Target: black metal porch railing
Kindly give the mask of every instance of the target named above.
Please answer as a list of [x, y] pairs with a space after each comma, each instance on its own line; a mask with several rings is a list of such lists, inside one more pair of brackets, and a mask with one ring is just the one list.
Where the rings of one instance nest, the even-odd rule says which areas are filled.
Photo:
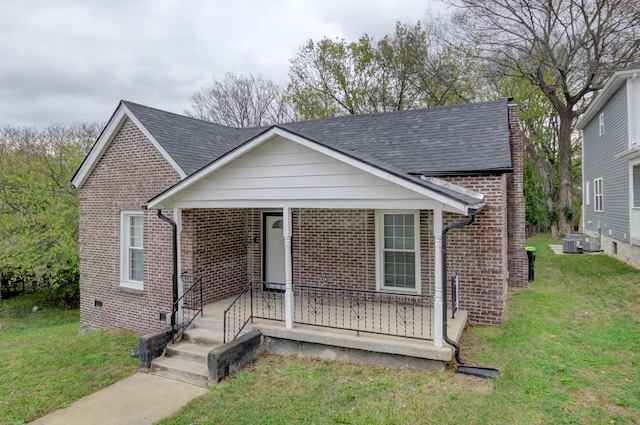
[[[426, 340], [433, 340], [432, 329], [433, 297], [429, 295], [403, 294], [365, 290], [303, 285], [293, 285], [294, 297], [294, 323], [336, 329], [367, 333]], [[224, 312], [224, 342], [235, 339], [253, 318], [281, 321], [285, 320], [284, 284], [258, 281], [248, 284]]]
[[185, 289], [183, 295], [174, 303], [172, 315], [172, 331], [173, 336], [172, 341], [174, 342], [178, 341], [184, 332], [198, 315], [203, 315], [203, 309], [202, 284], [202, 278], [198, 276], [186, 274], [182, 274], [180, 278]]
[[249, 282], [224, 312], [223, 319], [223, 344], [234, 339], [240, 334], [246, 325], [253, 317], [253, 282]]
[[433, 297], [426, 295], [392, 293], [367, 290], [301, 285], [294, 285], [294, 322], [300, 324], [355, 331], [358, 335], [361, 332], [428, 340], [432, 340], [432, 317]]

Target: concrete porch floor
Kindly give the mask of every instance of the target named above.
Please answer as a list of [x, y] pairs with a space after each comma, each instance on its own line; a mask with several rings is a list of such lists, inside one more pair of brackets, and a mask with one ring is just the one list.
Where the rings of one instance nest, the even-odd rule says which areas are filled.
[[[413, 359], [439, 362], [442, 366], [453, 358], [453, 348], [445, 344], [444, 348], [435, 348], [433, 341], [428, 340], [368, 333], [317, 326], [294, 323], [293, 329], [286, 329], [284, 321], [278, 321], [257, 318], [247, 324], [244, 333], [254, 329], [261, 331], [266, 338], [281, 341], [290, 341], [288, 348], [274, 350], [277, 354], [294, 355], [301, 357], [317, 357], [330, 359], [349, 360], [349, 358], [341, 358], [334, 353], [352, 349], [351, 358], [356, 353], [370, 353], [391, 356], [398, 356], [403, 364], [407, 363], [406, 359]], [[204, 305], [203, 315], [198, 326], [206, 326], [212, 329], [222, 327], [224, 311], [233, 302], [235, 296]], [[448, 311], [447, 322], [447, 335], [455, 341], [459, 341], [467, 321], [467, 311], [458, 310], [455, 319], [451, 319], [451, 311]], [[429, 317], [429, 327], [432, 321], [432, 309], [428, 307], [417, 307], [425, 317]], [[306, 308], [307, 302], [295, 302], [296, 309]], [[209, 321], [219, 324], [208, 326], [202, 323]], [[301, 316], [307, 312], [296, 311], [296, 317]], [[389, 319], [384, 317], [376, 319], [384, 321]]]

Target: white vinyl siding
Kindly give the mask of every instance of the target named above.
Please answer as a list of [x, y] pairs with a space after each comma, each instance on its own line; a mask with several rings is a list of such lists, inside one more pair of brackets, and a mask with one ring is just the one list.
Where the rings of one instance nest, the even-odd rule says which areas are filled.
[[383, 290], [419, 291], [420, 261], [419, 240], [419, 211], [378, 211], [376, 216], [378, 229], [378, 287]]
[[603, 178], [599, 178], [594, 180], [594, 210], [598, 212], [603, 212]]
[[340, 208], [346, 206], [376, 209], [391, 208], [412, 209], [417, 205], [425, 209], [434, 208], [443, 203], [429, 199], [423, 194], [401, 186], [392, 181], [394, 176], [380, 177], [302, 145], [278, 136], [248, 152], [180, 193], [174, 198], [175, 206], [182, 208], [203, 207], [237, 207], [246, 205], [268, 207], [277, 207], [284, 201], [297, 207]]
[[136, 289], [143, 289], [144, 259], [143, 250], [144, 236], [144, 217], [142, 212], [123, 212], [121, 216], [121, 286]]

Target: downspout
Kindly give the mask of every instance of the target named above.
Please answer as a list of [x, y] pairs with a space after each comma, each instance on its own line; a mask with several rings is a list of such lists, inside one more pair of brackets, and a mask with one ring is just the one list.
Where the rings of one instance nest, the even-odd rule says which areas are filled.
[[159, 208], [157, 211], [157, 216], [164, 221], [168, 223], [172, 226], [172, 240], [173, 262], [172, 290], [173, 294], [173, 302], [171, 320], [171, 325], [173, 330], [175, 331], [176, 319], [177, 312], [178, 306], [177, 307], [178, 295], [178, 275], [177, 252], [177, 226], [176, 222], [172, 219], [163, 215], [161, 210]]
[[446, 343], [447, 343], [454, 347], [456, 360], [459, 365], [465, 365], [465, 361], [460, 356], [460, 345], [456, 342], [448, 337], [447, 332], [447, 279], [446, 236], [449, 231], [454, 229], [472, 224], [474, 222], [477, 211], [475, 210], [470, 210], [471, 217], [467, 220], [449, 225], [444, 228], [442, 234], [442, 263], [443, 285], [445, 285], [443, 292], [443, 302], [444, 306], [443, 311], [443, 337]]

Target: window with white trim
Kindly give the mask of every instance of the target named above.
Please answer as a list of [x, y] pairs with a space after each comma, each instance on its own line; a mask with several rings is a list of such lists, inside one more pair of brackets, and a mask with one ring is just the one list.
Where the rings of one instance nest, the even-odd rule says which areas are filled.
[[603, 178], [599, 178], [594, 180], [594, 210], [598, 212], [603, 212]]
[[122, 212], [121, 217], [121, 286], [136, 289], [143, 289], [143, 275], [144, 271], [143, 252], [144, 216], [142, 212]]
[[604, 115], [602, 112], [599, 116], [599, 134], [601, 137], [604, 133]]
[[633, 196], [633, 208], [640, 208], [640, 164], [632, 166]]
[[377, 211], [376, 216], [378, 230], [377, 234], [378, 266], [378, 287], [382, 290], [398, 290], [420, 292], [420, 266], [419, 211]]

